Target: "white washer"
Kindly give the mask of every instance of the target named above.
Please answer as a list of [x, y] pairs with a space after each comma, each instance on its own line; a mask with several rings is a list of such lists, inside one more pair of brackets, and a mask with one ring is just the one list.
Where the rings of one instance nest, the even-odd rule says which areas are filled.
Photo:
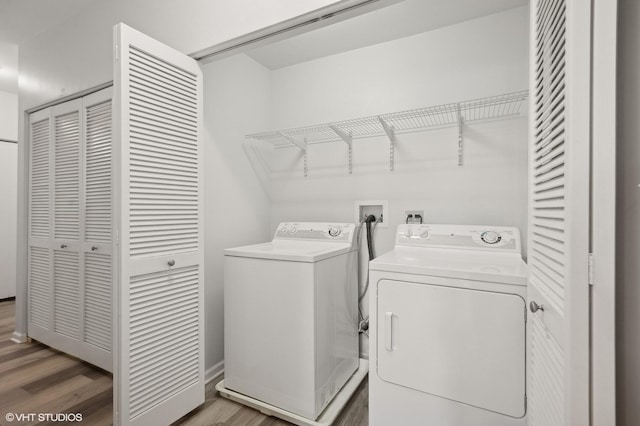
[[527, 268], [521, 257], [521, 239], [517, 228], [480, 226], [436, 225], [400, 225], [397, 231], [395, 249], [370, 262], [370, 425], [375, 426], [399, 425], [468, 426], [526, 426], [526, 374], [525, 351], [526, 323], [526, 286]]
[[355, 225], [342, 223], [283, 223], [278, 226], [273, 240], [267, 243], [225, 250], [225, 388], [314, 421], [353, 373], [358, 369], [357, 254], [354, 242]]

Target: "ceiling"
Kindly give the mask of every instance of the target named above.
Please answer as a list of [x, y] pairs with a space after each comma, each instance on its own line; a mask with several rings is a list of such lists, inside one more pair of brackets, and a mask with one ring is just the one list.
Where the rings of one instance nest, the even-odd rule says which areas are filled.
[[522, 6], [528, 5], [528, 0], [406, 0], [399, 3], [347, 20], [280, 41], [256, 48], [246, 53], [259, 63], [272, 70], [323, 57], [417, 34]]
[[18, 45], [36, 36], [42, 32], [58, 26], [71, 17], [77, 14], [99, 0], [0, 0], [0, 91], [17, 93], [18, 87]]
[[0, 0], [0, 42], [15, 44], [19, 44], [32, 38], [42, 32], [57, 26], [71, 17], [79, 13], [84, 9], [90, 6], [99, 0]]
[[[306, 61], [404, 37], [428, 31], [528, 4], [527, 0], [406, 0], [397, 4], [303, 34], [257, 48], [246, 53], [269, 69], [276, 69]], [[17, 93], [18, 65], [17, 45], [29, 40], [42, 32], [63, 24], [67, 20], [100, 0], [0, 0], [0, 90]]]

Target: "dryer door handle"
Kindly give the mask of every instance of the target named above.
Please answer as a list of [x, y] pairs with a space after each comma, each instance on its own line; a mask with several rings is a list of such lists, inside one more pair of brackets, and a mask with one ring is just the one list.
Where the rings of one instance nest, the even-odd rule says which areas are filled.
[[385, 321], [384, 319], [385, 327], [384, 325], [385, 330], [385, 334], [384, 338], [385, 344], [385, 348], [389, 351], [393, 351], [393, 328], [392, 330], [393, 322], [393, 312], [385, 312]]

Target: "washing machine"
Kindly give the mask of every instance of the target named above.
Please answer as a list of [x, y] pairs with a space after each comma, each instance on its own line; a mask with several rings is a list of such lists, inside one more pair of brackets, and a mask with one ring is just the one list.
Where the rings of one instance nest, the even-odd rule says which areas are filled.
[[359, 366], [358, 328], [357, 249], [355, 242], [355, 225], [344, 223], [281, 223], [277, 228], [273, 241], [266, 243], [224, 250], [225, 362], [224, 388], [308, 419], [316, 419]]
[[369, 418], [371, 426], [525, 426], [527, 409], [525, 344], [526, 338], [526, 287], [527, 267], [521, 256], [521, 237], [517, 228], [489, 226], [433, 225], [399, 225], [394, 249], [370, 262], [370, 383]]

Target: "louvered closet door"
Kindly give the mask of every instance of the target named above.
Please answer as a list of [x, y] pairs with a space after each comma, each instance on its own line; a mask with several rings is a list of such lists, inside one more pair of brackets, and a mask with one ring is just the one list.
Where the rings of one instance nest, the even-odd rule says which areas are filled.
[[111, 88], [84, 98], [66, 102], [32, 114], [30, 118], [31, 149], [30, 180], [29, 304], [28, 331], [30, 337], [110, 371], [112, 367], [111, 342], [112, 300], [111, 243], [110, 238], [111, 218]]
[[51, 219], [52, 205], [51, 188], [52, 146], [50, 142], [52, 134], [50, 114], [50, 109], [30, 114], [29, 132], [30, 136], [30, 156], [29, 207], [28, 292], [28, 327], [29, 335], [47, 333], [53, 326], [52, 316], [53, 312], [51, 301], [53, 297], [53, 288], [51, 280], [52, 273], [51, 248]]
[[82, 167], [81, 146], [82, 134], [81, 123], [82, 101], [79, 99], [52, 107], [53, 151], [53, 238], [53, 331], [76, 341], [81, 339], [82, 288], [81, 261], [81, 185]]
[[117, 300], [117, 341], [115, 380], [115, 419], [118, 424], [169, 424], [204, 402], [203, 333], [203, 266], [201, 160], [201, 71], [194, 60], [120, 23], [115, 29], [114, 103], [117, 112], [119, 181], [118, 185], [120, 246], [118, 259], [120, 273]]
[[82, 102], [79, 98], [33, 114], [30, 118], [31, 125], [30, 204], [29, 295], [29, 313], [28, 330], [29, 336], [57, 349], [82, 357], [81, 344], [82, 281], [81, 266], [81, 177], [82, 170], [81, 151], [82, 129], [81, 122]]
[[530, 140], [529, 260], [530, 273], [528, 291], [529, 301], [543, 307], [529, 315], [529, 378], [528, 383], [529, 425], [589, 425], [589, 311], [588, 276], [589, 208], [590, 20], [590, 3], [579, 0], [534, 0], [531, 5], [532, 30], [531, 69], [532, 134]]
[[82, 210], [83, 214], [82, 240], [83, 264], [82, 263], [84, 309], [82, 315], [82, 339], [85, 347], [91, 350], [92, 362], [111, 372], [113, 365], [112, 344], [113, 302], [112, 221], [113, 206], [112, 199], [112, 88], [107, 88], [83, 98], [83, 126], [84, 130], [83, 157], [84, 162]]

